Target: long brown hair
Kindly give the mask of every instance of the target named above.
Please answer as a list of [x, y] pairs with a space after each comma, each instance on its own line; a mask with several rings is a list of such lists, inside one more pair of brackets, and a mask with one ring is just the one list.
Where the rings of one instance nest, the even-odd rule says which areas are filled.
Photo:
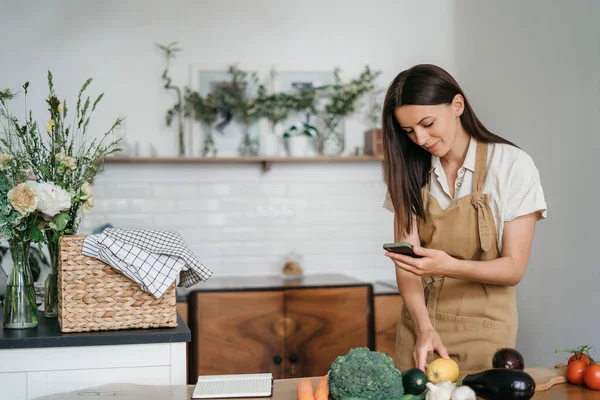
[[427, 64], [420, 64], [399, 73], [391, 83], [385, 97], [382, 114], [383, 127], [384, 169], [385, 178], [399, 227], [406, 235], [412, 231], [412, 214], [424, 219], [423, 199], [420, 191], [425, 184], [431, 167], [431, 154], [420, 146], [416, 145], [399, 125], [394, 113], [397, 108], [404, 105], [430, 105], [451, 104], [457, 93], [464, 97], [464, 110], [460, 118], [460, 122], [467, 133], [481, 142], [514, 144], [488, 130], [477, 118], [461, 88], [452, 76], [446, 71], [438, 66]]

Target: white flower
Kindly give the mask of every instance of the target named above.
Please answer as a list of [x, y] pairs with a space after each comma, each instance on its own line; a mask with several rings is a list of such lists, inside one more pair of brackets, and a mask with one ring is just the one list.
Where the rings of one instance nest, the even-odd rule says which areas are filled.
[[62, 211], [68, 210], [71, 206], [71, 196], [65, 190], [51, 182], [42, 182], [37, 184], [37, 188], [40, 198], [37, 209], [44, 214], [44, 219], [49, 220]]
[[81, 186], [80, 191], [84, 194], [80, 196], [80, 200], [84, 200], [83, 206], [83, 210], [85, 213], [89, 213], [93, 207], [94, 206], [93, 189], [92, 185], [91, 185], [87, 182], [86, 182]]
[[8, 167], [9, 162], [14, 158], [12, 154], [0, 154], [0, 171], [7, 169]]
[[87, 182], [84, 182], [81, 187], [80, 190], [83, 194], [83, 195], [79, 197], [83, 200], [87, 200], [89, 198], [93, 196], [93, 189], [91, 185]]
[[[68, 156], [61, 152], [61, 153], [56, 154], [56, 160], [59, 165], [64, 164], [68, 171], [69, 170], [74, 170], [76, 167], [76, 162], [75, 158]], [[59, 167], [59, 172], [62, 172], [62, 168]]]
[[82, 208], [84, 212], [85, 213], [89, 213], [94, 206], [94, 201], [93, 197], [89, 197], [83, 204]]
[[35, 211], [39, 203], [40, 196], [36, 189], [36, 183], [29, 181], [19, 184], [8, 192], [8, 199], [14, 209], [21, 213], [21, 215], [25, 216], [34, 211]]

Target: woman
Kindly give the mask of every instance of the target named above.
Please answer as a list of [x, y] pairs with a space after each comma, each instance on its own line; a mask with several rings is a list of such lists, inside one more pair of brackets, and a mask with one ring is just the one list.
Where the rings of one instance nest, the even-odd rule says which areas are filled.
[[537, 220], [546, 218], [546, 205], [538, 171], [531, 157], [507, 140], [488, 131], [476, 116], [459, 85], [446, 71], [434, 65], [417, 65], [399, 74], [391, 84], [385, 98], [383, 114], [385, 173], [388, 190], [384, 206], [394, 213], [395, 240], [413, 243], [416, 258], [389, 252], [385, 254], [395, 262], [398, 287], [404, 304], [398, 325], [395, 358], [396, 365], [401, 371], [416, 366], [424, 371], [437, 352], [441, 357], [454, 359], [462, 370], [478, 370], [490, 368], [493, 356], [498, 348], [516, 346], [517, 322], [515, 287], [523, 277], [528, 261]]

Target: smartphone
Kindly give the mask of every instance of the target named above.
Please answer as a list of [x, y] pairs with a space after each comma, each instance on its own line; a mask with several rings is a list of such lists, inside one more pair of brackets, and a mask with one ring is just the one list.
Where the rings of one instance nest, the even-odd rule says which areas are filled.
[[416, 255], [413, 251], [413, 244], [406, 242], [397, 242], [393, 243], [387, 243], [382, 246], [385, 250], [399, 254], [401, 254], [416, 258], [421, 258], [421, 256]]

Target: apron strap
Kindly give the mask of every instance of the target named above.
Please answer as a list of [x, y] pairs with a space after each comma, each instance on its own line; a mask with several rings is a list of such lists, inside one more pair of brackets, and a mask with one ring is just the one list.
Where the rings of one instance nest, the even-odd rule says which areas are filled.
[[487, 162], [488, 144], [483, 142], [478, 141], [476, 149], [476, 156], [474, 176], [473, 183], [473, 193], [480, 193], [482, 189], [487, 173]]
[[490, 222], [492, 220], [493, 216], [490, 210], [487, 206], [488, 200], [487, 194], [478, 193], [474, 193], [472, 197], [471, 202], [477, 212], [478, 228], [481, 249], [486, 252], [491, 249], [493, 236], [492, 229]]
[[487, 205], [488, 201], [488, 195], [480, 193], [487, 174], [487, 164], [488, 144], [483, 142], [477, 142], [476, 158], [473, 185], [473, 193], [471, 202], [477, 211], [478, 226], [480, 243], [481, 249], [486, 252], [491, 248], [493, 235], [491, 229], [491, 221], [493, 217]]

